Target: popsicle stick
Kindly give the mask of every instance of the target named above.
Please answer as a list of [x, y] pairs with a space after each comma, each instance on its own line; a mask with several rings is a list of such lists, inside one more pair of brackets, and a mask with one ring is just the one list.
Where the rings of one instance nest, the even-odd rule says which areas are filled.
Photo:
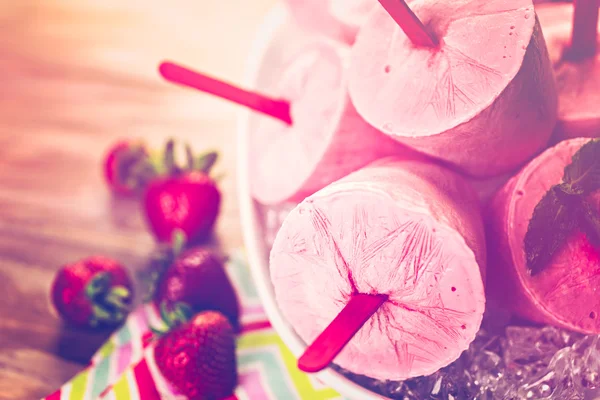
[[388, 295], [378, 295], [358, 294], [353, 296], [348, 303], [330, 324], [321, 334], [305, 351], [298, 361], [298, 368], [303, 371], [311, 373], [318, 372], [327, 367], [353, 337], [368, 320], [388, 299]]
[[271, 98], [259, 93], [242, 89], [226, 82], [211, 77], [207, 75], [170, 62], [162, 62], [159, 67], [159, 72], [165, 79], [174, 83], [193, 88], [233, 102], [282, 121], [291, 126], [292, 122], [290, 111], [290, 103], [284, 100], [276, 99]]
[[429, 32], [424, 25], [414, 13], [407, 4], [405, 0], [379, 0], [380, 3], [405, 33], [414, 45], [428, 47], [435, 47], [439, 44], [437, 38]]
[[597, 49], [597, 45], [599, 9], [600, 0], [574, 0], [574, 9], [573, 26], [571, 42], [571, 46], [569, 50], [569, 54], [570, 58], [578, 60], [593, 57], [596, 53]]

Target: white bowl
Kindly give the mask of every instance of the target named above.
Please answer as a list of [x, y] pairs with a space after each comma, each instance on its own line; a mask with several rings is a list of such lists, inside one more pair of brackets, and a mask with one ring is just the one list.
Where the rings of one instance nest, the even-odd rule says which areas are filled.
[[[265, 118], [243, 109], [239, 118], [238, 133], [238, 196], [244, 240], [252, 277], [271, 324], [294, 355], [299, 358], [307, 346], [298, 336], [284, 318], [275, 301], [274, 290], [269, 275], [269, 259], [270, 245], [266, 239], [263, 208], [252, 199], [250, 192], [250, 177], [248, 172], [249, 154], [249, 134], [256, 125], [257, 118]], [[286, 8], [279, 4], [269, 12], [262, 24], [252, 47], [244, 81], [244, 87], [262, 90], [269, 83], [269, 79], [291, 51], [310, 38], [293, 23]], [[332, 369], [327, 369], [315, 375], [320, 381], [334, 389], [346, 398], [354, 400], [387, 399], [353, 382]]]

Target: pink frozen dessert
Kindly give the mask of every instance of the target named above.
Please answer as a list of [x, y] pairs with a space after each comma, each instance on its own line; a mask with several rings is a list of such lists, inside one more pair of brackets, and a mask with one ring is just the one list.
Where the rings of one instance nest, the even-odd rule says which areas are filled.
[[486, 253], [483, 226], [477, 197], [468, 183], [458, 175], [426, 161], [387, 158], [378, 161], [334, 183], [309, 197], [294, 209], [284, 222], [277, 236], [270, 255], [270, 269], [277, 302], [282, 313], [301, 338], [308, 343], [313, 342], [347, 304], [357, 296], [385, 296], [385, 301], [346, 345], [333, 362], [352, 372], [383, 380], [400, 380], [433, 373], [457, 359], [474, 338], [480, 326], [485, 305], [483, 278]]
[[495, 195], [506, 183], [514, 174], [512, 173], [505, 174], [486, 178], [469, 178], [467, 179], [477, 194], [480, 200], [481, 205], [485, 208]]
[[274, 84], [269, 90], [290, 102], [292, 124], [288, 125], [276, 120], [264, 118], [256, 129], [252, 131], [250, 141], [250, 166], [251, 188], [254, 197], [263, 204], [276, 204], [289, 199], [301, 200], [330, 183], [381, 157], [411, 152], [407, 148], [398, 144], [369, 125], [357, 114], [347, 94], [345, 74], [347, 48], [328, 41], [320, 41], [302, 50], [290, 63], [282, 68], [281, 75], [274, 77]]
[[547, 150], [531, 162], [506, 184], [493, 201], [490, 208], [488, 237], [489, 249], [488, 285], [490, 296], [507, 306], [514, 313], [530, 320], [590, 334], [600, 334], [600, 295], [600, 251], [600, 199], [598, 195], [600, 170], [600, 143], [583, 138], [577, 138], [564, 141]]
[[308, 30], [332, 37], [333, 38], [349, 44], [353, 43], [360, 27], [366, 20], [370, 13], [379, 4], [374, 0], [286, 0], [286, 4], [297, 22]]
[[430, 155], [450, 162], [470, 175], [481, 177], [498, 175], [512, 171], [542, 150], [549, 140], [556, 121], [557, 101], [555, 82], [545, 43], [531, 0], [459, 0], [453, 1], [415, 0], [410, 3], [411, 10], [401, 0], [379, 0], [385, 7], [377, 7], [360, 31], [352, 51], [349, 75], [349, 93], [358, 113], [369, 123], [395, 139]]
[[536, 9], [542, 28], [556, 76], [559, 99], [557, 134], [557, 139], [579, 137], [600, 137], [600, 53], [597, 46], [600, 42], [598, 14], [598, 7], [600, 3], [596, 0], [579, 0], [572, 4], [547, 4], [541, 5]]
[[272, 205], [281, 203], [287, 200], [299, 201], [330, 183], [381, 157], [413, 153], [408, 148], [387, 137], [365, 122], [356, 112], [348, 96], [345, 76], [348, 47], [325, 39], [310, 42], [295, 54], [287, 64], [278, 68], [271, 78], [273, 83], [267, 90], [276, 97], [271, 98], [259, 93], [247, 91], [207, 76], [170, 63], [161, 64], [161, 73], [166, 79], [210, 93], [243, 105], [272, 118], [262, 116], [253, 119], [248, 142], [250, 147], [249, 175], [251, 179], [251, 191], [254, 198], [263, 204]]

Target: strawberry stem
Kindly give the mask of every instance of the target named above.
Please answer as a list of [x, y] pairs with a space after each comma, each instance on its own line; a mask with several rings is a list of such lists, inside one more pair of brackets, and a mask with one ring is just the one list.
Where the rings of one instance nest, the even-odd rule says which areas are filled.
[[284, 100], [270, 98], [262, 94], [256, 92], [245, 90], [220, 80], [211, 77], [205, 74], [191, 70], [182, 66], [169, 62], [163, 62], [159, 67], [160, 74], [167, 80], [174, 83], [189, 87], [194, 88], [203, 92], [215, 95], [223, 99], [228, 100], [256, 111], [277, 119], [291, 126], [292, 122], [290, 111], [290, 103]]
[[185, 248], [187, 240], [187, 236], [183, 230], [178, 228], [172, 232], [172, 240], [171, 238], [173, 257], [177, 258]]
[[115, 175], [116, 181], [127, 187], [133, 191], [136, 191], [143, 187], [145, 182], [140, 178], [140, 167], [148, 163], [149, 156], [144, 143], [133, 144], [128, 148], [116, 154], [115, 163]]
[[92, 310], [92, 315], [89, 323], [93, 326], [98, 326], [99, 324], [110, 325], [114, 325], [118, 324], [124, 320], [131, 307], [131, 292], [125, 286], [117, 286], [111, 287], [111, 278], [110, 274], [105, 272], [95, 274], [86, 286], [85, 291], [86, 295], [90, 302]]
[[349, 302], [329, 325], [305, 351], [298, 361], [298, 368], [305, 372], [318, 372], [327, 367], [368, 320], [388, 299], [388, 295], [379, 295], [357, 294], [352, 296]]
[[186, 322], [193, 316], [193, 309], [187, 303], [179, 302], [176, 303], [170, 307], [167, 305], [167, 301], [163, 300], [160, 304], [160, 313], [161, 317], [169, 329]]
[[573, 25], [571, 41], [571, 45], [569, 49], [569, 57], [574, 60], [582, 60], [595, 56], [597, 49], [597, 44], [599, 9], [599, 4], [598, 0], [574, 0], [574, 8]]
[[380, 3], [388, 13], [396, 22], [408, 37], [414, 45], [424, 47], [437, 47], [439, 43], [437, 39], [433, 34], [429, 32], [419, 18], [417, 17], [404, 0], [379, 0]]

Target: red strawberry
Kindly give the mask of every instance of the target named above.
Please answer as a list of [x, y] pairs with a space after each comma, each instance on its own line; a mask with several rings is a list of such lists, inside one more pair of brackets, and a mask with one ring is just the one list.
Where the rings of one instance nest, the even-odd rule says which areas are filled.
[[221, 195], [216, 183], [208, 174], [217, 157], [216, 152], [209, 153], [198, 159], [194, 159], [188, 146], [188, 164], [186, 168], [181, 168], [175, 165], [173, 154], [173, 141], [167, 143], [167, 149], [165, 153], [165, 162], [166, 176], [159, 176], [152, 180], [146, 190], [144, 198], [144, 207], [148, 224], [157, 239], [162, 242], [169, 242], [177, 231], [184, 233], [188, 242], [195, 242], [205, 239], [211, 232], [220, 210]]
[[227, 318], [218, 312], [207, 311], [197, 315], [188, 323], [179, 327], [160, 338], [154, 350], [154, 354], [157, 367], [167, 381], [190, 400], [221, 400], [233, 395], [234, 390], [237, 384], [237, 376], [234, 332]]
[[214, 181], [202, 172], [198, 171], [184, 174], [180, 176], [161, 179], [152, 182], [147, 189], [144, 202], [147, 219], [151, 229], [158, 240], [163, 242], [171, 240], [173, 233], [177, 230], [182, 230], [190, 242], [196, 242], [205, 238], [211, 233], [220, 209], [220, 193]]
[[220, 312], [226, 316], [237, 332], [239, 328], [239, 319], [240, 309], [236, 293], [228, 277], [221, 259], [208, 249], [196, 248], [184, 252], [169, 268], [162, 276], [155, 296], [155, 300], [167, 325], [172, 326], [184, 322], [200, 311], [213, 310]]
[[58, 273], [52, 285], [51, 294], [53, 303], [59, 314], [66, 320], [75, 325], [83, 327], [114, 326], [122, 322], [129, 311], [132, 300], [132, 283], [124, 267], [117, 262], [108, 258], [97, 256], [88, 258], [72, 264], [65, 265]]
[[143, 163], [148, 162], [148, 152], [143, 143], [135, 141], [120, 141], [113, 145], [108, 151], [105, 157], [104, 166], [104, 173], [106, 181], [111, 190], [118, 194], [129, 195], [136, 193], [141, 188], [142, 183], [135, 174], [139, 173], [136, 169]]

